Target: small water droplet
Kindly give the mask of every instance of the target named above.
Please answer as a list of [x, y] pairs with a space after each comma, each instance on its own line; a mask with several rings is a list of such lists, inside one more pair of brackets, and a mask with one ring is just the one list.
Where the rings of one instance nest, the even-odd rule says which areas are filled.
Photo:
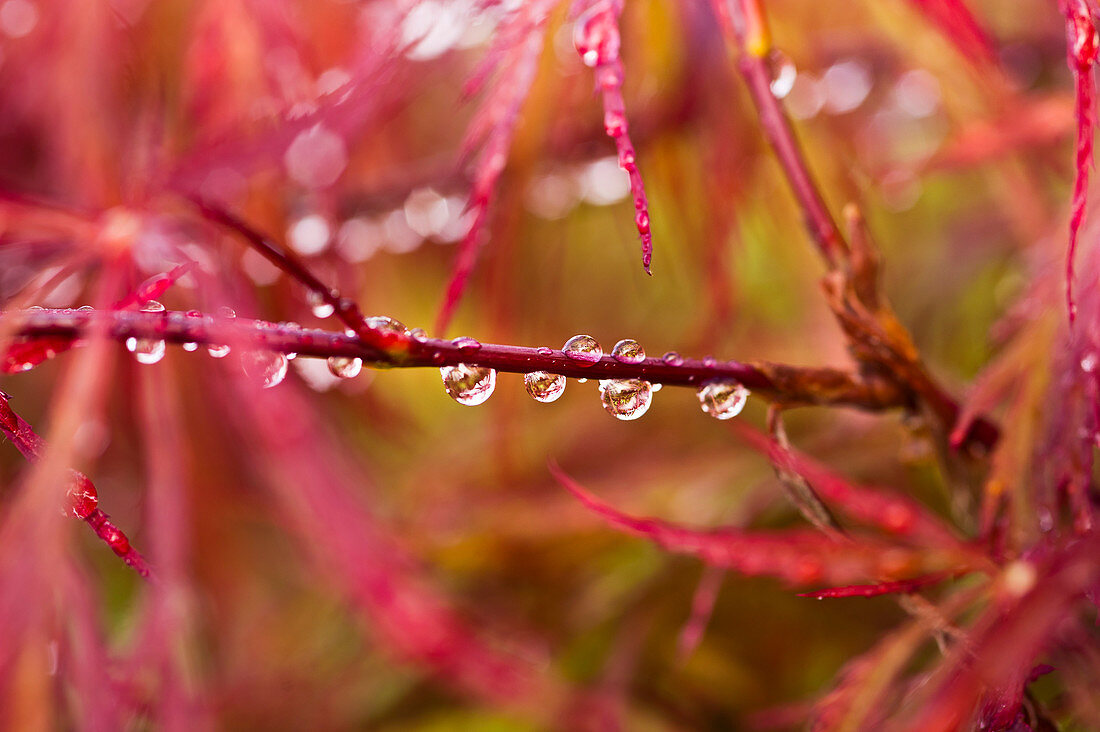
[[616, 343], [612, 350], [611, 355], [620, 362], [634, 364], [644, 361], [646, 356], [645, 352], [641, 345], [636, 341], [631, 339], [623, 339]]
[[282, 382], [287, 374], [288, 366], [288, 359], [284, 354], [270, 351], [255, 350], [243, 353], [241, 357], [242, 368], [246, 375], [258, 383], [264, 388], [271, 388]]
[[538, 371], [525, 374], [524, 379], [526, 390], [536, 400], [543, 403], [549, 403], [555, 401], [564, 393], [567, 379], [563, 376], [543, 371]]
[[84, 305], [77, 308], [77, 311], [80, 312], [93, 311], [94, 309], [92, 306], [88, 305]]
[[578, 384], [584, 384], [588, 382], [588, 378], [579, 378], [576, 380]]
[[227, 306], [220, 306], [216, 311], [219, 317], [229, 319], [236, 318], [236, 314], [233, 309]]
[[536, 351], [539, 355], [548, 357], [553, 355], [553, 350], [548, 347], [543, 346], [537, 348]]
[[325, 319], [331, 316], [335, 311], [334, 306], [325, 300], [324, 296], [315, 291], [310, 291], [307, 296], [307, 300], [311, 308], [313, 315], [319, 319]]
[[619, 55], [621, 40], [616, 17], [606, 3], [597, 3], [578, 17], [573, 26], [573, 42], [585, 65], [593, 68], [616, 60]]
[[597, 340], [590, 335], [576, 335], [569, 339], [563, 346], [562, 351], [568, 357], [579, 362], [583, 366], [588, 366], [596, 363], [603, 357], [603, 351]]
[[439, 369], [447, 394], [460, 404], [470, 406], [475, 406], [484, 403], [491, 395], [495, 389], [496, 371], [492, 368], [469, 365], [461, 363], [453, 366], [444, 366]]
[[705, 367], [712, 368], [717, 366], [717, 362], [716, 358], [708, 354], [703, 360], [703, 364]]
[[600, 380], [599, 385], [601, 401], [606, 411], [618, 419], [626, 421], [638, 419], [645, 414], [651, 404], [652, 396], [651, 384], [645, 380], [637, 379], [616, 379], [612, 380]]
[[342, 378], [353, 378], [361, 372], [363, 363], [360, 358], [332, 356], [327, 359], [328, 368], [333, 375]]
[[459, 348], [464, 353], [471, 353], [481, 349], [481, 343], [475, 339], [466, 336], [453, 339], [452, 344]]
[[797, 70], [794, 64], [786, 54], [777, 49], [773, 49], [767, 59], [771, 77], [769, 86], [773, 96], [778, 99], [784, 99], [791, 91], [797, 77]]
[[735, 380], [729, 379], [716, 379], [707, 382], [698, 389], [697, 394], [702, 410], [707, 414], [720, 420], [728, 420], [738, 415], [742, 410], [750, 393], [748, 389]]
[[182, 344], [183, 350], [189, 352], [195, 352], [198, 348], [198, 344], [194, 342], [186, 342]]
[[1095, 353], [1086, 354], [1081, 360], [1080, 366], [1083, 371], [1087, 373], [1093, 373], [1097, 367], [1098, 359]]
[[[139, 363], [146, 364], [154, 364], [158, 362], [164, 357], [166, 350], [165, 340], [157, 339], [136, 338], [132, 337], [127, 339], [125, 345]], [[141, 312], [158, 313], [165, 313], [165, 306], [157, 301], [149, 300], [141, 308]]]
[[202, 311], [192, 309], [185, 312], [186, 317], [202, 317]]
[[662, 356], [662, 361], [669, 365], [678, 366], [683, 364], [683, 358], [677, 351], [669, 351]]
[[285, 355], [288, 361], [296, 359], [298, 354], [295, 352], [289, 352], [285, 354]]
[[220, 345], [216, 344], [212, 344], [207, 347], [208, 354], [214, 358], [223, 358], [229, 354], [231, 350], [230, 346], [225, 344]]
[[429, 337], [427, 333], [424, 329], [420, 328], [413, 328], [409, 333], [410, 337], [417, 341], [422, 343], [428, 341]]
[[126, 340], [125, 345], [128, 350], [134, 354], [135, 360], [143, 364], [154, 364], [160, 361], [165, 354], [166, 348], [166, 343], [162, 340], [148, 339], [140, 339], [131, 337]]
[[651, 391], [654, 393], [660, 392], [663, 387], [663, 383], [653, 383], [651, 386]]
[[[371, 316], [366, 318], [364, 322], [371, 328], [386, 333], [402, 335], [408, 335], [409, 331], [403, 323], [387, 316]], [[351, 335], [355, 335], [354, 330]]]

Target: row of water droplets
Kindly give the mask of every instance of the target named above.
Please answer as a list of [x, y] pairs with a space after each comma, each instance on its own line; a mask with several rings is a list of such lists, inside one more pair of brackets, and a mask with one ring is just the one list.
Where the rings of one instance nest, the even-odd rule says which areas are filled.
[[[637, 420], [649, 410], [653, 394], [662, 387], [640, 378], [600, 379], [599, 390], [601, 401], [606, 411], [621, 420]], [[469, 406], [481, 405], [492, 395], [496, 384], [496, 370], [491, 367], [461, 363], [439, 367], [446, 392], [458, 403]], [[740, 413], [750, 392], [733, 379], [713, 379], [701, 386], [697, 393], [703, 412], [720, 419], [729, 419]], [[284, 380], [288, 371], [288, 362], [297, 355], [251, 348], [241, 355], [241, 366], [245, 374], [264, 388], [272, 388]], [[525, 389], [537, 401], [544, 403], [556, 401], [565, 392], [566, 376], [545, 371], [535, 371], [524, 374]], [[598, 341], [590, 335], [575, 335], [562, 346], [562, 354], [583, 366], [591, 366], [600, 361], [604, 353]], [[124, 344], [138, 362], [144, 364], [157, 364], [165, 356], [166, 346], [164, 339], [129, 337]], [[410, 330], [397, 320], [386, 316], [373, 316], [365, 319], [366, 325], [380, 332], [407, 335], [423, 343], [428, 335], [420, 328]], [[363, 361], [360, 357], [332, 356], [327, 359], [328, 368], [334, 376], [344, 379], [354, 378], [362, 372]], [[624, 339], [616, 343], [610, 355], [620, 363], [637, 364], [646, 360], [645, 351], [637, 341]], [[474, 353], [482, 347], [474, 338], [460, 337], [451, 342], [463, 352]], [[206, 351], [214, 358], [223, 358], [230, 354], [230, 345], [209, 344]], [[314, 303], [314, 314], [322, 318], [333, 315], [331, 303]], [[156, 301], [147, 301], [140, 311], [151, 313], [166, 313], [164, 305]], [[675, 352], [668, 352], [662, 360], [671, 365], [680, 365], [684, 360]], [[235, 312], [224, 306], [217, 312], [222, 319], [235, 319]], [[198, 343], [183, 343], [184, 351], [198, 350]], [[542, 356], [553, 355], [552, 349], [542, 347], [536, 350]], [[188, 311], [190, 317], [203, 317], [198, 311]], [[346, 333], [354, 337], [354, 330]], [[286, 326], [301, 328], [297, 324]]]
[[[640, 378], [600, 379], [599, 390], [602, 405], [607, 412], [619, 419], [628, 421], [638, 419], [648, 411], [654, 394], [661, 386]], [[496, 382], [496, 371], [488, 367], [461, 363], [453, 366], [443, 366], [440, 370], [446, 391], [458, 403], [470, 406], [481, 405], [493, 394]], [[702, 410], [707, 414], [721, 420], [730, 419], [741, 412], [750, 393], [743, 385], [732, 379], [719, 378], [708, 381], [696, 391]], [[566, 377], [546, 371], [535, 371], [524, 374], [525, 389], [537, 401], [544, 403], [556, 401], [565, 391]], [[575, 335], [562, 346], [562, 353], [582, 366], [595, 365], [604, 355], [602, 348], [596, 339], [588, 335]], [[613, 347], [611, 356], [621, 363], [638, 364], [646, 359], [645, 351], [637, 341], [624, 338]], [[676, 352], [670, 352], [662, 358], [667, 364], [678, 365], [684, 361]], [[467, 347], [475, 349], [481, 345], [472, 339], [455, 339], [456, 345], [463, 345], [458, 341], [467, 341]], [[553, 355], [552, 349], [542, 347], [536, 350], [542, 356]]]
[[[247, 376], [264, 388], [271, 388], [281, 383], [287, 375], [289, 362], [296, 357], [296, 353], [284, 353], [262, 349], [250, 349], [241, 354], [240, 361], [242, 369]], [[166, 351], [165, 341], [161, 339], [129, 337], [124, 344], [140, 364], [154, 364], [163, 359]], [[327, 359], [328, 370], [336, 377], [350, 379], [360, 374], [364, 362], [357, 357], [332, 356]], [[393, 319], [383, 316], [374, 316], [366, 319], [367, 325], [378, 330], [390, 332], [409, 333], [404, 325]], [[206, 349], [211, 357], [220, 359], [230, 355], [231, 347], [227, 344], [209, 344]], [[147, 301], [140, 310], [151, 313], [166, 312], [164, 305], [156, 301]], [[313, 307], [315, 315], [326, 317], [332, 314], [332, 306], [325, 303]], [[231, 308], [220, 307], [217, 314], [224, 319], [232, 319], [237, 316]], [[186, 342], [182, 346], [185, 351], [194, 352], [200, 347], [194, 342]], [[302, 329], [298, 323], [284, 323], [285, 328]], [[188, 311], [188, 317], [203, 317], [199, 311]], [[354, 331], [347, 331], [348, 336], [355, 336]]]

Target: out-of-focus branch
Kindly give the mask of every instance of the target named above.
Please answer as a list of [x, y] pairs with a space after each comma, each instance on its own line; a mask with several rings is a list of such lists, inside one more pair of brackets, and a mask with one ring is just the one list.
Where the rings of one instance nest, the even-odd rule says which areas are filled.
[[[861, 374], [892, 381], [901, 389], [927, 406], [945, 433], [953, 429], [961, 408], [927, 371], [909, 335], [878, 290], [878, 259], [858, 208], [850, 205], [844, 214], [850, 237], [847, 242], [830, 214], [796, 138], [790, 120], [770, 89], [771, 75], [768, 56], [773, 51], [761, 0], [712, 0], [726, 33], [739, 50], [738, 67], [759, 114], [762, 130], [773, 150], [806, 221], [807, 230], [829, 269], [823, 284], [828, 303], [849, 340], [849, 349], [860, 365]], [[998, 428], [982, 418], [972, 425], [965, 442], [991, 448], [1000, 436]]]

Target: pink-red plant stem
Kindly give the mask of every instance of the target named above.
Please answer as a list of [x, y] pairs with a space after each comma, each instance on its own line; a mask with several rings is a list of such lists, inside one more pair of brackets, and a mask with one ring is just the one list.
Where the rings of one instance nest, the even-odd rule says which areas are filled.
[[376, 348], [351, 335], [243, 319], [217, 319], [178, 312], [35, 310], [21, 313], [23, 321], [17, 333], [26, 338], [51, 337], [78, 339], [98, 322], [104, 323], [109, 337], [121, 341], [132, 338], [163, 340], [167, 342], [208, 344], [241, 343], [260, 349], [316, 357], [354, 357], [389, 367], [437, 367], [462, 363], [490, 367], [502, 372], [523, 373], [545, 371], [574, 378], [616, 379], [635, 378], [672, 386], [698, 386], [712, 379], [732, 379], [753, 390], [789, 404], [836, 404], [878, 410], [904, 405], [904, 394], [885, 383], [860, 381], [845, 371], [828, 368], [801, 368], [763, 363], [723, 362], [712, 365], [697, 359], [681, 359], [674, 364], [659, 358], [648, 358], [639, 363], [623, 363], [607, 355], [591, 365], [574, 359], [559, 350], [492, 344], [469, 345], [464, 341], [406, 339], [407, 343], [388, 349]]

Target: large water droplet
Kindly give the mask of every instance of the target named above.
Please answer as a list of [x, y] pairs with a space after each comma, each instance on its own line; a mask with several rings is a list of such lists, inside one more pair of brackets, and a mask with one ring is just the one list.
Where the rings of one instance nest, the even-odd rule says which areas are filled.
[[566, 377], [543, 371], [538, 371], [525, 374], [524, 381], [526, 389], [531, 396], [539, 402], [548, 403], [555, 401], [563, 394], [566, 384]]
[[248, 351], [241, 355], [242, 367], [246, 375], [258, 383], [264, 388], [271, 388], [284, 381], [288, 368], [288, 359], [284, 354], [270, 351]]
[[697, 394], [702, 410], [707, 414], [720, 420], [725, 420], [733, 418], [741, 412], [750, 393], [748, 389], [738, 382], [731, 379], [717, 379], [706, 382], [698, 389]]
[[596, 339], [588, 335], [576, 335], [569, 339], [563, 346], [562, 351], [568, 357], [579, 362], [583, 366], [592, 365], [599, 361], [603, 354], [602, 348]]
[[615, 359], [621, 362], [635, 364], [644, 361], [646, 355], [644, 350], [640, 344], [636, 341], [631, 339], [623, 339], [616, 343], [611, 354]]
[[[146, 364], [154, 364], [158, 362], [164, 357], [166, 350], [165, 340], [138, 338], [131, 337], [127, 339], [125, 345], [139, 363]], [[149, 300], [142, 306], [141, 311], [150, 313], [165, 312], [165, 306], [158, 301]]]
[[575, 22], [573, 29], [573, 42], [585, 65], [593, 67], [609, 63], [618, 58], [621, 41], [617, 21], [607, 3], [598, 3], [582, 14]]
[[772, 93], [777, 99], [784, 99], [791, 91], [797, 77], [797, 70], [794, 64], [786, 54], [777, 49], [773, 49], [767, 59], [771, 77], [769, 86]]
[[474, 406], [484, 403], [491, 395], [495, 387], [496, 371], [490, 368], [459, 363], [453, 366], [442, 366], [440, 371], [446, 391], [459, 404]]
[[646, 413], [651, 403], [652, 397], [652, 388], [649, 382], [639, 379], [616, 379], [612, 380], [600, 380], [599, 387], [601, 400], [606, 411], [621, 420], [627, 421], [637, 419]]
[[342, 378], [353, 378], [361, 372], [363, 363], [360, 358], [332, 356], [327, 359], [328, 368], [333, 375]]

